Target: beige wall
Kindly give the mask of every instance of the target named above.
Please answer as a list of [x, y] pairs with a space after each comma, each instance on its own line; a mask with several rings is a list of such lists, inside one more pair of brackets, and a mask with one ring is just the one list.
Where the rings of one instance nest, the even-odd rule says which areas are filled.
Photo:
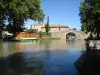
[[[37, 29], [39, 31], [45, 32], [45, 25], [43, 24], [39, 25], [37, 24], [33, 24], [35, 25], [31, 25], [30, 28], [33, 29]], [[66, 28], [62, 28], [56, 27], [54, 28], [53, 26], [51, 29], [50, 27], [50, 32], [56, 32], [63, 31], [67, 31], [68, 30], [67, 26]], [[43, 27], [44, 27], [44, 28], [43, 29]]]
[[32, 25], [31, 29], [32, 28], [33, 29], [37, 29], [38, 31], [42, 31], [41, 28], [42, 27], [44, 26], [41, 25]]
[[59, 30], [59, 28], [50, 28], [50, 32], [58, 32]]
[[60, 28], [60, 31], [67, 31], [69, 29], [67, 28]]
[[66, 39], [66, 35], [70, 32], [72, 32], [76, 34], [76, 38], [77, 40], [81, 39], [79, 40], [84, 40], [86, 35], [85, 32], [83, 32], [75, 30], [66, 30], [68, 31], [56, 32], [51, 32], [51, 37], [53, 38], [57, 38]]
[[44, 32], [45, 32], [45, 28], [41, 28], [41, 31]]
[[[63, 31], [67, 31], [69, 29], [67, 28], [50, 28], [50, 31], [48, 32], [56, 32]], [[42, 32], [45, 32], [45, 28], [42, 28]]]

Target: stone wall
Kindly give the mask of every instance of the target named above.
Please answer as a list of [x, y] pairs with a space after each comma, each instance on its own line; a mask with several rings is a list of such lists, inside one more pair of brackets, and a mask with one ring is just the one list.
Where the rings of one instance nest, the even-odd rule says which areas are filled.
[[76, 34], [76, 39], [81, 40], [85, 39], [86, 34], [84, 32], [73, 30], [66, 30], [68, 31], [56, 32], [51, 32], [51, 37], [53, 38], [57, 38], [66, 39], [66, 35], [71, 32], [74, 32], [72, 33]]
[[65, 31], [63, 32], [51, 32], [51, 37], [53, 38], [57, 38], [66, 39], [66, 32]]
[[[67, 28], [58, 28], [54, 27], [56, 28], [50, 28], [50, 31], [48, 32], [56, 32], [67, 31], [69, 29]], [[43, 32], [45, 32], [45, 28], [44, 27], [40, 30]]]

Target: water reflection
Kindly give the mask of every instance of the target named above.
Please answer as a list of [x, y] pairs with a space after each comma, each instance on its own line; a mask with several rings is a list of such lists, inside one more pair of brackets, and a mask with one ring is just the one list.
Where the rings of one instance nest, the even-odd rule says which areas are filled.
[[39, 75], [40, 71], [41, 72], [43, 65], [42, 59], [37, 59], [40, 57], [35, 55], [37, 54], [31, 55], [33, 56], [30, 55], [30, 57], [27, 57], [27, 54], [28, 54], [32, 54], [31, 53], [27, 53], [26, 55], [26, 53], [16, 53], [7, 57], [1, 57], [0, 60], [0, 75], [27, 75], [25, 74], [30, 75]]
[[91, 50], [84, 52], [80, 57], [75, 63], [75, 65], [77, 69], [80, 73], [80, 75], [100, 75], [100, 50]]
[[41, 41], [30, 43], [22, 43], [10, 42], [0, 43], [0, 71], [0, 75], [63, 75], [61, 74], [66, 75], [66, 74], [70, 75], [78, 75], [76, 68], [74, 67], [74, 63], [76, 60], [81, 54], [85, 49], [84, 42], [82, 41], [67, 41], [67, 42], [64, 40], [41, 40]]

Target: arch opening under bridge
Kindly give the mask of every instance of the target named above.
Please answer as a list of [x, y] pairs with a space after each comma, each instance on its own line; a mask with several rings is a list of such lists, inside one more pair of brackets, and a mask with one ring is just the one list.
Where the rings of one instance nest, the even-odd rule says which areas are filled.
[[70, 32], [66, 34], [66, 40], [75, 40], [76, 38], [76, 34], [72, 32]]

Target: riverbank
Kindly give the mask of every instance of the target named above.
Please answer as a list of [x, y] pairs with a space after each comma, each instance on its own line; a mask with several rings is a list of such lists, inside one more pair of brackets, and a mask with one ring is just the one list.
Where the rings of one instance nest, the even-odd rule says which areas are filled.
[[60, 40], [60, 38], [56, 38], [48, 37], [41, 37], [43, 38], [38, 38], [33, 40], [27, 39], [28, 40], [23, 40], [13, 39], [7, 40], [1, 39], [0, 42], [32, 42], [42, 40]]
[[36, 40], [60, 40], [60, 38], [56, 38], [48, 37], [42, 37], [44, 38], [39, 38]]
[[94, 48], [95, 46], [96, 49], [100, 49], [100, 40], [90, 40], [88, 41], [89, 45], [90, 48]]

